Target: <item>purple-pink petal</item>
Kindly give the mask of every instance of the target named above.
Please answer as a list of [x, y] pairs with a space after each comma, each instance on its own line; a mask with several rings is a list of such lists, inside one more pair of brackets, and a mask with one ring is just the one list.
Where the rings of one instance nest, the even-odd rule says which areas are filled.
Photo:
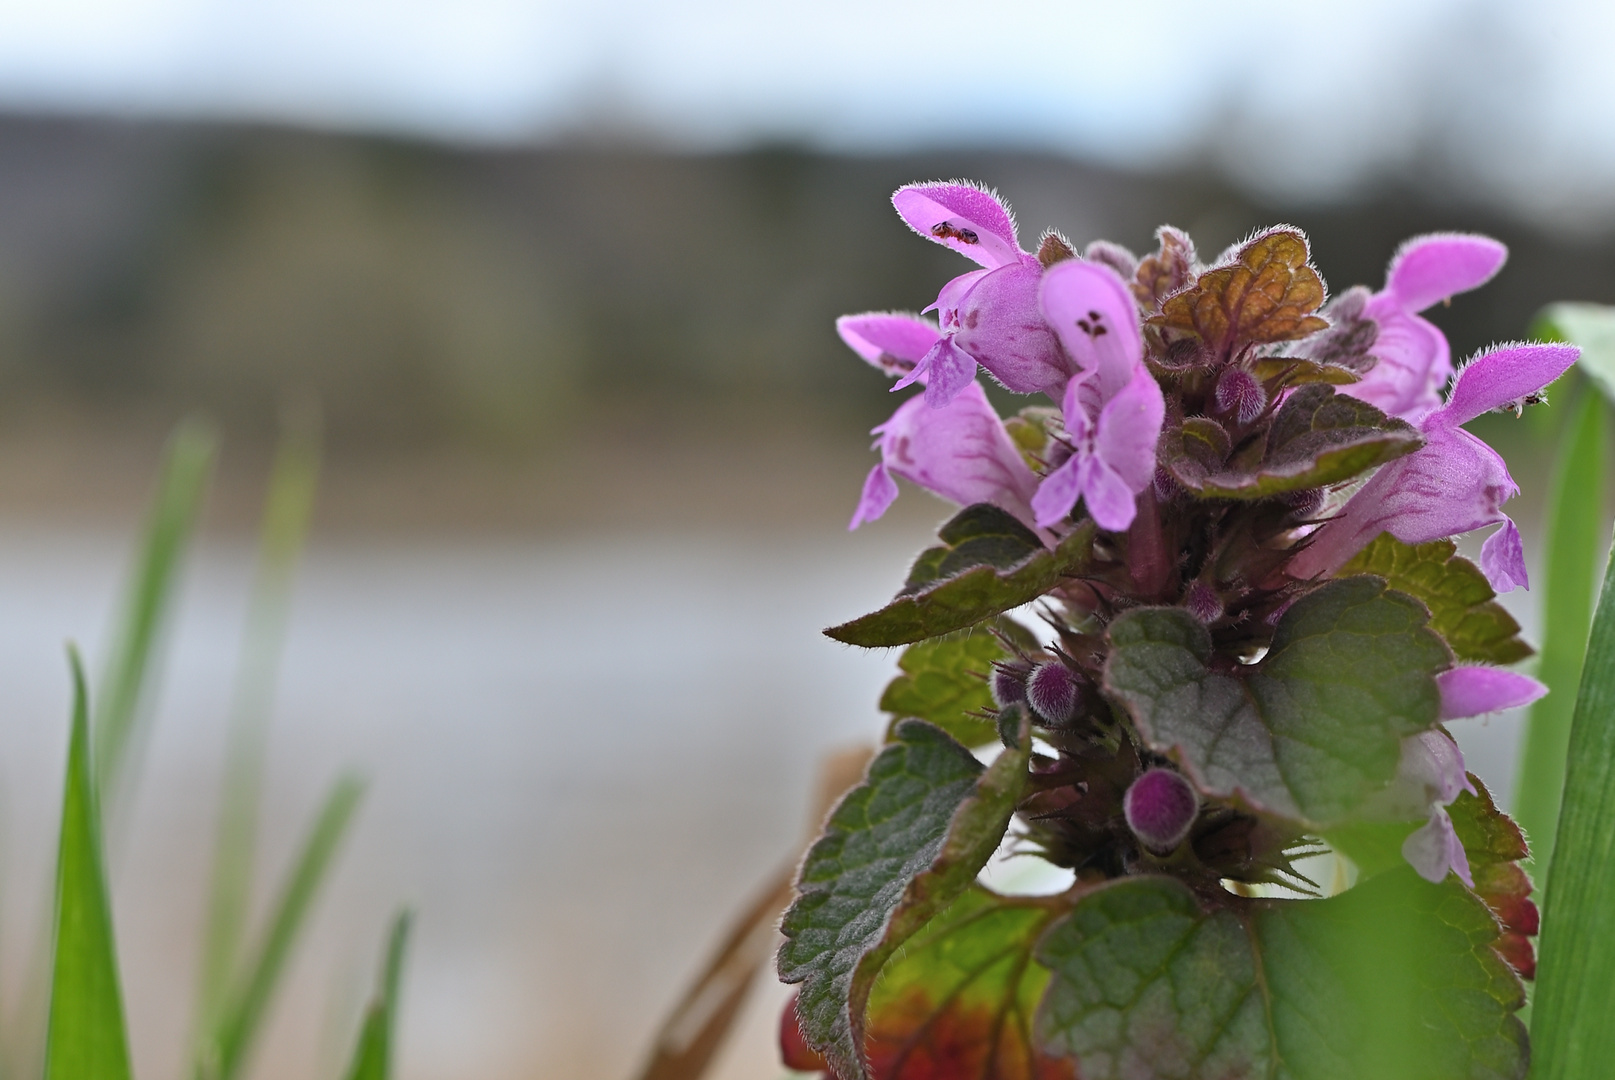
[[1418, 315], [1404, 310], [1393, 297], [1381, 293], [1369, 300], [1363, 314], [1377, 324], [1377, 335], [1371, 352], [1376, 361], [1358, 383], [1342, 387], [1341, 391], [1374, 405], [1388, 415], [1415, 422], [1442, 404], [1440, 393], [1453, 373], [1449, 344], [1439, 329]]
[[[965, 388], [975, 384], [977, 364], [974, 358], [957, 346], [950, 336], [937, 341], [923, 359], [922, 364], [915, 369], [915, 377], [926, 384], [925, 402], [933, 408], [944, 408]], [[894, 390], [905, 384], [900, 382]]]
[[872, 468], [866, 479], [858, 505], [848, 527], [849, 531], [857, 529], [859, 525], [879, 519], [898, 496], [898, 487], [885, 466], [882, 462]]
[[1092, 374], [1103, 401], [1120, 392], [1140, 363], [1143, 345], [1137, 305], [1129, 288], [1110, 267], [1075, 260], [1058, 263], [1043, 274], [1039, 290], [1039, 305], [1041, 313], [1079, 369]]
[[1529, 588], [1529, 584], [1520, 533], [1512, 520], [1505, 517], [1502, 528], [1495, 532], [1483, 542], [1480, 554], [1480, 567], [1497, 593], [1509, 592], [1516, 588]]
[[939, 338], [938, 328], [929, 321], [914, 315], [890, 312], [870, 312], [861, 314], [841, 316], [836, 322], [837, 335], [862, 359], [890, 375], [905, 375], [912, 371]]
[[1524, 706], [1547, 694], [1547, 687], [1530, 676], [1502, 669], [1480, 666], [1459, 666], [1435, 676], [1441, 698], [1441, 718], [1445, 720], [1465, 718]]
[[951, 315], [944, 308], [943, 329], [956, 321], [954, 341], [1002, 385], [1018, 394], [1044, 392], [1056, 397], [1072, 370], [1038, 308], [1038, 287], [1043, 270], [1034, 262], [1004, 266], [982, 276], [958, 301]]
[[1074, 454], [1055, 470], [1044, 477], [1031, 501], [1036, 523], [1039, 527], [1046, 528], [1059, 523], [1072, 511], [1082, 493], [1081, 479], [1079, 472], [1082, 460]]
[[1404, 309], [1410, 312], [1421, 311], [1456, 294], [1474, 289], [1486, 283], [1500, 270], [1507, 257], [1507, 247], [1492, 238], [1476, 234], [1438, 233], [1414, 237], [1405, 242], [1392, 259], [1387, 272], [1386, 292], [1395, 295]]
[[1474, 886], [1467, 855], [1454, 829], [1450, 817], [1444, 808], [1438, 805], [1432, 807], [1428, 821], [1405, 839], [1401, 850], [1405, 859], [1420, 876], [1438, 885], [1451, 869], [1466, 885]]
[[[980, 502], [994, 503], [1031, 525], [1033, 518], [1030, 503], [1038, 480], [1010, 438], [979, 383], [970, 383], [944, 407], [931, 407], [922, 396], [907, 400], [877, 431], [884, 472], [906, 479], [960, 506]], [[889, 489], [872, 474], [866, 483], [865, 498], [882, 510], [890, 503]], [[854, 521], [873, 519], [860, 514]]]
[[[1094, 453], [1120, 477], [1134, 495], [1144, 490], [1154, 478], [1157, 447], [1164, 420], [1165, 406], [1164, 397], [1159, 385], [1146, 368], [1140, 364], [1135, 366], [1131, 378], [1101, 410], [1094, 432]], [[1127, 516], [1130, 525], [1132, 515], [1130, 511]]]
[[1458, 425], [1545, 388], [1559, 377], [1576, 361], [1580, 351], [1576, 346], [1561, 344], [1526, 344], [1494, 348], [1471, 361], [1458, 373], [1447, 402], [1440, 414], [1445, 423]]
[[955, 181], [914, 184], [903, 186], [892, 197], [893, 204], [902, 218], [913, 230], [970, 258], [985, 267], [994, 268], [1020, 261], [1022, 255], [1013, 218], [1008, 208], [994, 193], [974, 184]]
[[1079, 466], [1079, 479], [1086, 507], [1091, 517], [1100, 528], [1114, 532], [1124, 531], [1130, 527], [1136, 515], [1136, 492], [1121, 475], [1099, 456], [1091, 456], [1084, 459]]

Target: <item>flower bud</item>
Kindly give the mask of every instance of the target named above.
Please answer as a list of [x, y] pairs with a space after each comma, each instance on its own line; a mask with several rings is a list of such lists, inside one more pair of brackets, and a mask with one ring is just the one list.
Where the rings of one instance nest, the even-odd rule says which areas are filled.
[[1223, 617], [1225, 609], [1221, 599], [1213, 588], [1197, 580], [1189, 583], [1184, 593], [1183, 606], [1201, 622], [1209, 625]]
[[994, 702], [1000, 710], [1026, 700], [1026, 681], [1030, 670], [1024, 665], [1015, 665], [1000, 662], [994, 664], [989, 680], [989, 689]]
[[1182, 842], [1198, 814], [1199, 805], [1197, 793], [1181, 774], [1166, 768], [1152, 768], [1139, 777], [1128, 789], [1124, 797], [1124, 812], [1128, 826], [1146, 849], [1161, 854], [1169, 852]]
[[1038, 665], [1033, 670], [1025, 685], [1026, 700], [1036, 714], [1052, 727], [1061, 727], [1069, 724], [1076, 718], [1081, 704], [1082, 690], [1078, 675], [1058, 660]]
[[1259, 416], [1267, 404], [1267, 395], [1260, 383], [1249, 372], [1237, 367], [1230, 367], [1224, 371], [1218, 381], [1215, 393], [1217, 407], [1223, 413], [1233, 415], [1240, 424], [1249, 424]]

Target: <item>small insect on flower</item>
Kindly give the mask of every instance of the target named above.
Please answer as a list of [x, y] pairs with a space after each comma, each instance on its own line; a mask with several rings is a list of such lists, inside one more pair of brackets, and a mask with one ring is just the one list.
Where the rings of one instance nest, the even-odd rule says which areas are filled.
[[956, 239], [963, 243], [972, 245], [980, 243], [978, 234], [970, 229], [955, 226], [949, 222], [943, 221], [932, 226], [930, 231], [933, 236], [939, 239]]
[[1537, 391], [1503, 403], [1492, 411], [1499, 413], [1505, 413], [1512, 412], [1515, 418], [1520, 418], [1526, 406], [1546, 404], [1548, 399], [1545, 391]]

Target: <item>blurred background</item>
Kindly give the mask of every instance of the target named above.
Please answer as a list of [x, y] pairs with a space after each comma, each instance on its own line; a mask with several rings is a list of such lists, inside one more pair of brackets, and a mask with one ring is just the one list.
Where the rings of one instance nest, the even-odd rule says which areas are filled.
[[[1363, 0], [1349, 5], [845, 1], [785, 8], [737, 2], [97, 0], [0, 7], [0, 1001], [12, 1000], [48, 887], [68, 705], [65, 638], [99, 652], [167, 432], [185, 414], [205, 412], [224, 434], [224, 458], [175, 629], [140, 789], [110, 855], [134, 1051], [143, 1078], [182, 1072], [225, 724], [265, 478], [283, 404], [316, 398], [324, 416], [326, 472], [291, 627], [270, 747], [263, 868], [278, 875], [327, 783], [348, 765], [370, 777], [370, 791], [255, 1064], [255, 1078], [336, 1076], [368, 989], [387, 914], [401, 900], [418, 908], [400, 1038], [402, 1078], [630, 1077], [662, 1016], [733, 914], [800, 842], [815, 765], [828, 750], [878, 736], [876, 700], [894, 657], [847, 651], [817, 633], [886, 599], [945, 508], [911, 489], [884, 520], [849, 537], [843, 529], [871, 460], [866, 432], [894, 407], [884, 380], [838, 344], [831, 320], [849, 310], [922, 308], [964, 263], [906, 230], [886, 201], [901, 182], [963, 176], [993, 184], [1017, 210], [1024, 244], [1047, 228], [1147, 249], [1160, 222], [1187, 228], [1207, 255], [1263, 224], [1301, 225], [1332, 288], [1378, 283], [1400, 239], [1438, 228], [1487, 231], [1513, 251], [1496, 282], [1433, 313], [1459, 355], [1525, 334], [1534, 312], [1552, 299], [1615, 302], [1615, 8], [1589, 0]], [[1526, 491], [1511, 507], [1531, 542], [1553, 429], [1554, 409], [1481, 421]], [[1518, 723], [1508, 716], [1465, 726], [1470, 762], [1507, 797]], [[721, 1062], [723, 1077], [774, 1077], [770, 988]], [[1534, 633], [1529, 594], [1507, 600]]]

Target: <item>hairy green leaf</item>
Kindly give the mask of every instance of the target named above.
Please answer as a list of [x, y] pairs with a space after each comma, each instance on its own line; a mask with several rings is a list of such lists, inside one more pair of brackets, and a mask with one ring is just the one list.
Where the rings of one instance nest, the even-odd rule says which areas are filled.
[[871, 1074], [879, 1080], [1076, 1080], [1071, 1061], [1038, 1052], [1032, 1041], [1032, 1018], [1050, 975], [1031, 955], [1038, 937], [1068, 906], [1062, 898], [1008, 898], [974, 885], [905, 944], [900, 954], [885, 966], [871, 994], [868, 1015], [867, 1048]]
[[[910, 644], [967, 628], [1040, 597], [1065, 578], [1078, 575], [1090, 564], [1096, 527], [1088, 520], [1072, 530], [1053, 550], [1041, 548], [1010, 566], [977, 565], [950, 576], [929, 581], [915, 591], [901, 594], [881, 610], [824, 631], [827, 636], [844, 643], [872, 648]], [[932, 552], [943, 550], [932, 548], [919, 559], [923, 563]]]
[[913, 718], [896, 725], [894, 739], [871, 764], [865, 782], [844, 797], [805, 859], [798, 880], [798, 897], [784, 917], [778, 969], [783, 982], [803, 984], [796, 1007], [804, 1037], [847, 1080], [868, 1076], [863, 1056], [865, 1012], [870, 990], [882, 966], [904, 942], [968, 888], [1000, 842], [1024, 787], [1031, 741], [1024, 727], [1018, 750], [1005, 750], [987, 770], [940, 728]]
[[1299, 387], [1279, 408], [1263, 446], [1253, 447], [1250, 454], [1242, 451], [1221, 468], [1209, 460], [1204, 452], [1190, 444], [1187, 427], [1183, 439], [1163, 443], [1162, 461], [1183, 486], [1205, 498], [1258, 499], [1339, 482], [1419, 448], [1424, 442], [1415, 428], [1401, 420], [1388, 417], [1367, 402], [1335, 392], [1330, 385], [1315, 383]]
[[1584, 393], [1558, 453], [1546, 508], [1545, 556], [1539, 584], [1543, 614], [1542, 654], [1536, 674], [1550, 691], [1531, 706], [1525, 729], [1514, 798], [1514, 813], [1532, 841], [1534, 863], [1544, 869], [1551, 863], [1576, 699], [1592, 619], [1596, 571], [1606, 533], [1603, 495], [1610, 444], [1606, 404], [1599, 394]]
[[1514, 1014], [1524, 1000], [1520, 981], [1492, 948], [1498, 929], [1489, 910], [1452, 878], [1434, 886], [1403, 867], [1327, 900], [1246, 900], [1222, 894], [1210, 909], [1176, 879], [1149, 876], [1118, 879], [1091, 892], [1045, 934], [1035, 955], [1053, 974], [1034, 1028], [1045, 1051], [1073, 1057], [1083, 1080], [1171, 1077], [1177, 1080], [1432, 1080], [1524, 1077], [1528, 1057], [1524, 1029]]
[[353, 1057], [346, 1076], [347, 1080], [387, 1080], [391, 1074], [393, 1034], [399, 1006], [399, 990], [404, 954], [412, 917], [407, 911], [396, 916], [392, 925], [377, 994], [367, 1010]]
[[55, 940], [45, 1067], [46, 1080], [128, 1080], [131, 1073], [111, 912], [106, 880], [89, 731], [87, 695], [79, 656], [71, 651], [74, 700], [61, 825], [57, 881]]
[[203, 1064], [209, 1075], [221, 1080], [229, 1080], [239, 1074], [258, 1035], [293, 948], [342, 838], [351, 822], [363, 792], [363, 783], [354, 776], [343, 776], [333, 786], [302, 847], [271, 914], [266, 935], [245, 967], [244, 976], [220, 1017], [212, 1043], [203, 1048]]
[[1441, 635], [1459, 659], [1505, 666], [1531, 656], [1534, 650], [1519, 637], [1519, 624], [1495, 599], [1495, 593], [1482, 572], [1471, 561], [1456, 555], [1456, 545], [1448, 539], [1415, 545], [1406, 544], [1385, 532], [1341, 568], [1340, 575], [1370, 574], [1384, 578], [1392, 589], [1411, 595], [1430, 609], [1430, 627]]
[[995, 707], [986, 677], [991, 674], [993, 663], [1010, 655], [988, 628], [990, 624], [1035, 646], [1029, 634], [1008, 619], [911, 645], [901, 654], [898, 663], [902, 672], [887, 685], [878, 706], [897, 720], [911, 716], [930, 721], [967, 746], [980, 746], [995, 740], [996, 730], [992, 722], [972, 714]]
[[1403, 737], [1431, 727], [1439, 717], [1439, 696], [1433, 676], [1451, 662], [1442, 641], [1427, 628], [1424, 607], [1406, 595], [1388, 590], [1382, 578], [1359, 576], [1329, 582], [1295, 602], [1281, 618], [1268, 653], [1258, 664], [1214, 663], [1212, 640], [1205, 627], [1182, 608], [1142, 608], [1123, 613], [1108, 628], [1111, 650], [1104, 673], [1106, 690], [1125, 704], [1141, 734], [1155, 750], [1174, 756], [1204, 793], [1221, 797], [1238, 795], [1255, 807], [1317, 828], [1339, 822], [1395, 776]]
[[1609, 976], [1615, 965], [1615, 837], [1615, 693], [1615, 557], [1611, 558], [1598, 602], [1574, 713], [1557, 839], [1547, 877], [1532, 1030], [1536, 1080], [1575, 1080], [1604, 1074], [1615, 1057], [1615, 980]]

